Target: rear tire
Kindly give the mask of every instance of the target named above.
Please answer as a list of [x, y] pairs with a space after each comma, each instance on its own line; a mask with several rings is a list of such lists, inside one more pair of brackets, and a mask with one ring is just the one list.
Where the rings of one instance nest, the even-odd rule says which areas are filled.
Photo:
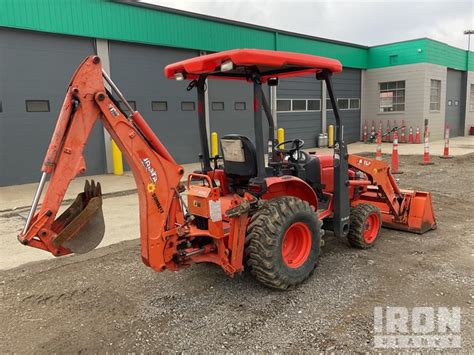
[[347, 237], [351, 246], [363, 249], [369, 249], [374, 245], [380, 234], [381, 227], [382, 223], [380, 210], [375, 206], [363, 203], [356, 206], [351, 209], [350, 220], [350, 230]]
[[280, 197], [267, 201], [253, 217], [247, 229], [247, 238], [248, 242], [245, 249], [245, 257], [247, 268], [256, 279], [268, 287], [284, 290], [295, 286], [306, 280], [313, 272], [319, 259], [321, 239], [320, 229], [322, 224], [317, 218], [316, 214], [307, 202], [295, 197]]

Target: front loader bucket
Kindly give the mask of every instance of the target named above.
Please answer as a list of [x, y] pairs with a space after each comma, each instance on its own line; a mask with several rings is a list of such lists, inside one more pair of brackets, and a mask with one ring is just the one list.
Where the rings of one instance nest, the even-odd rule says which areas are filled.
[[401, 190], [401, 192], [405, 197], [409, 197], [408, 201], [409, 201], [407, 209], [401, 220], [394, 219], [388, 222], [384, 223], [384, 225], [390, 228], [398, 229], [420, 234], [424, 233], [437, 228], [432, 202], [432, 197], [430, 192], [412, 191]]
[[60, 232], [51, 242], [57, 247], [62, 246], [74, 253], [81, 254], [89, 252], [98, 246], [102, 240], [105, 232], [105, 225], [102, 208], [102, 196], [100, 183], [95, 183], [93, 179], [90, 184], [86, 179], [84, 191], [78, 195], [70, 207], [65, 210], [53, 223], [52, 229]]

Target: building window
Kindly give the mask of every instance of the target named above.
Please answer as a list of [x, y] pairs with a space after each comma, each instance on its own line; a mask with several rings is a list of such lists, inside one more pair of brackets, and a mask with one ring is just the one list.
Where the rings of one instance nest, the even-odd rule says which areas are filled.
[[282, 112], [286, 112], [291, 111], [291, 100], [287, 99], [278, 99], [277, 102], [277, 111]]
[[168, 109], [167, 105], [167, 101], [152, 101], [152, 111], [167, 111]]
[[3, 112], [2, 101], [0, 101], [0, 113]]
[[50, 112], [50, 105], [49, 100], [27, 100], [25, 101], [26, 105], [26, 111], [29, 112]]
[[[358, 98], [339, 98], [338, 100], [337, 98], [338, 108], [341, 110], [356, 110], [360, 109], [360, 99]], [[329, 99], [329, 103], [330, 105], [330, 101]], [[332, 110], [332, 105], [331, 108]]]
[[234, 105], [234, 109], [237, 111], [245, 111], [246, 109], [246, 102], [235, 102]]
[[437, 80], [431, 79], [430, 100], [430, 110], [433, 111], [439, 111], [440, 109], [441, 93], [441, 80]]
[[224, 111], [224, 102], [212, 102], [212, 110], [215, 111]]
[[310, 111], [320, 111], [321, 109], [321, 100], [317, 99], [309, 99], [307, 103], [307, 110]]
[[181, 101], [181, 110], [184, 111], [195, 111], [195, 103], [191, 101], [192, 102], [187, 101], [183, 101], [182, 103]]
[[405, 111], [405, 81], [395, 81], [393, 82], [385, 82], [379, 84], [379, 102], [380, 112], [390, 112]]
[[351, 98], [350, 101], [350, 109], [359, 110], [360, 108], [360, 99], [356, 98]]
[[349, 109], [349, 99], [343, 98], [345, 99], [337, 99], [338, 107], [341, 110], [345, 110]]
[[304, 112], [321, 111], [321, 99], [277, 99], [277, 112]]
[[474, 111], [474, 84], [471, 84], [470, 87], [470, 111]]
[[292, 111], [306, 111], [306, 100], [302, 100], [296, 99], [298, 100], [292, 100]]

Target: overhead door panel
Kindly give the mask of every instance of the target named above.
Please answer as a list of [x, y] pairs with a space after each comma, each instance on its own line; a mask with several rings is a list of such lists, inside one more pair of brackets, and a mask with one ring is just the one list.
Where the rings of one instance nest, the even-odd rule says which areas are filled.
[[[351, 143], [360, 140], [360, 131], [361, 113], [360, 108], [361, 86], [361, 71], [357, 69], [344, 68], [342, 73], [335, 74], [332, 78], [334, 93], [337, 99], [339, 99], [339, 110], [342, 122], [344, 126], [344, 139], [346, 143]], [[327, 112], [327, 125], [331, 124], [335, 125], [335, 122], [333, 110], [329, 109]]]
[[200, 148], [198, 128], [197, 105], [197, 94], [196, 89], [187, 92], [188, 81], [176, 81], [165, 78], [163, 71], [165, 65], [199, 55], [197, 51], [186, 50], [163, 47], [141, 45], [114, 41], [110, 43], [111, 76], [115, 83], [120, 87], [126, 98], [132, 102], [147, 121], [151, 128], [176, 160], [180, 163], [188, 163], [197, 161]]
[[[228, 134], [237, 134], [246, 136], [255, 143], [254, 121], [253, 100], [253, 84], [237, 80], [215, 80], [210, 79], [208, 82], [209, 88], [209, 115], [211, 132], [216, 132], [220, 138]], [[268, 121], [262, 109], [262, 118], [264, 137], [265, 143], [268, 138]], [[269, 89], [267, 85], [263, 85], [262, 89], [269, 104]]]
[[317, 138], [321, 130], [321, 82], [316, 80], [314, 75], [309, 76], [281, 79], [277, 91], [278, 127], [285, 129], [285, 140], [304, 139], [306, 148], [315, 147], [317, 143]]
[[[93, 40], [90, 39], [0, 28], [0, 99], [2, 106], [0, 113], [0, 186], [33, 182], [39, 178], [39, 170], [51, 138], [64, 97], [67, 85], [76, 68], [85, 57], [94, 53]], [[85, 153], [88, 174], [105, 173], [105, 157], [103, 133], [100, 125], [96, 125], [90, 137]]]

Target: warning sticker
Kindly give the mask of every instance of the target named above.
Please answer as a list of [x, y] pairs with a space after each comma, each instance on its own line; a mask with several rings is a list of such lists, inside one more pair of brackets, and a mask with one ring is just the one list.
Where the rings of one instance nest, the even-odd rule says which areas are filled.
[[222, 217], [221, 204], [219, 200], [218, 201], [214, 201], [210, 200], [209, 203], [209, 205], [210, 217], [213, 222], [217, 222], [222, 220]]
[[221, 142], [222, 148], [223, 150], [224, 160], [228, 161], [237, 162], [245, 162], [244, 150], [243, 149], [242, 143], [240, 140], [226, 139], [222, 139]]

